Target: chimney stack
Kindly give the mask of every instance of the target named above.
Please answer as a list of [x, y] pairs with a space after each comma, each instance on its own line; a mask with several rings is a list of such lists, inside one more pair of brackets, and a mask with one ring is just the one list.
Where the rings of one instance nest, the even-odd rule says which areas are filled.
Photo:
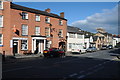
[[64, 18], [64, 12], [61, 12], [60, 15], [60, 17]]
[[47, 12], [50, 13], [50, 9], [48, 8], [44, 10]]

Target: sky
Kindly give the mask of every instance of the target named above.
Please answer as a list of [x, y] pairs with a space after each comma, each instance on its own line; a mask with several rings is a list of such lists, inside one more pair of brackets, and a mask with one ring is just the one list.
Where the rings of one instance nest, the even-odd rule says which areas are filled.
[[14, 2], [14, 3], [24, 6], [32, 8], [37, 9], [44, 11], [45, 9], [49, 8], [51, 9], [51, 13], [54, 13], [59, 15], [59, 13], [63, 12], [65, 13], [65, 17], [68, 21], [68, 25], [76, 27], [78, 27], [83, 30], [91, 32], [96, 32], [96, 28], [100, 27], [105, 29], [108, 32], [114, 34], [118, 34], [118, 28], [117, 24], [119, 23], [117, 23], [118, 19], [117, 21], [118, 9], [117, 5], [118, 3], [116, 2]]

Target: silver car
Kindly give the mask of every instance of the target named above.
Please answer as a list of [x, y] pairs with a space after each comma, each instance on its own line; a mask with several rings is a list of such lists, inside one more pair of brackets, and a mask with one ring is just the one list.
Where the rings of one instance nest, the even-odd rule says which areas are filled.
[[93, 52], [97, 51], [97, 48], [93, 47], [90, 47], [85, 51], [89, 52]]

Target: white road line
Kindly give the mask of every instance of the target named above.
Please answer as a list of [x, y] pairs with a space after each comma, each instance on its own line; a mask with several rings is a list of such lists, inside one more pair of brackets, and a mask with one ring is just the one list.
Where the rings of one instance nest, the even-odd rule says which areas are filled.
[[69, 61], [79, 60], [77, 59], [71, 59], [73, 60], [69, 60], [57, 62], [53, 63], [55, 64], [62, 63], [71, 62]]
[[89, 72], [85, 74], [78, 77], [76, 78], [80, 79], [92, 74], [104, 68], [105, 67], [102, 67], [98, 68], [94, 70], [91, 72]]
[[77, 73], [76, 73], [69, 75], [69, 77], [72, 77], [77, 75]]
[[86, 77], [84, 76], [86, 75], [82, 75], [77, 78], [79, 79]]
[[3, 72], [7, 72], [19, 70], [32, 68], [32, 66], [30, 66], [28, 67], [18, 68], [9, 70], [1, 71]]

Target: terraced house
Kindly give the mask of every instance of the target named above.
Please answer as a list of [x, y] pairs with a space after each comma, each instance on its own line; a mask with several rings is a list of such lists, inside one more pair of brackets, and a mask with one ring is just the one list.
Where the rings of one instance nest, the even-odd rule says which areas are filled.
[[55, 48], [64, 47], [65, 49], [66, 45], [66, 39], [67, 19], [64, 18], [64, 12], [61, 12], [60, 15], [54, 14], [55, 13], [50, 13], [51, 10], [49, 8], [44, 11], [34, 9], [18, 5], [17, 5], [13, 3], [9, 0], [2, 0], [4, 1], [0, 1], [0, 50], [1, 54], [4, 50], [5, 51], [7, 55], [19, 54], [23, 54], [25, 52], [30, 52], [35, 53], [33, 52], [37, 51], [37, 53], [42, 53], [46, 48], [57, 47]]

